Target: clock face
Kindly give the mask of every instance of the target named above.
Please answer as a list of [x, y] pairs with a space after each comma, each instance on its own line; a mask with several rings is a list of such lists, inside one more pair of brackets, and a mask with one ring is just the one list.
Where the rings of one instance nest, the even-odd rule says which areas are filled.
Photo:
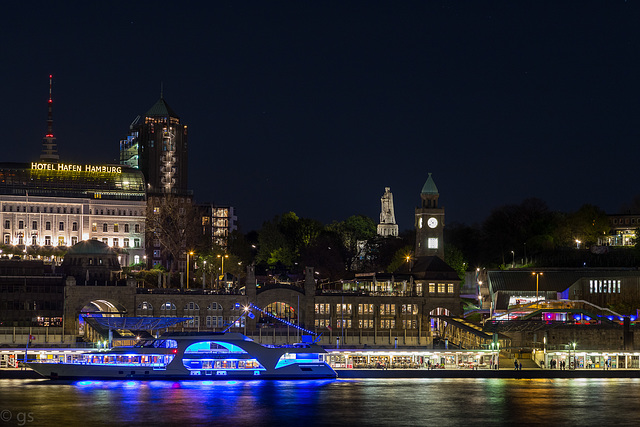
[[438, 223], [437, 219], [432, 217], [433, 218], [429, 218], [429, 221], [428, 219], [427, 223], [430, 228], [435, 228], [438, 224]]

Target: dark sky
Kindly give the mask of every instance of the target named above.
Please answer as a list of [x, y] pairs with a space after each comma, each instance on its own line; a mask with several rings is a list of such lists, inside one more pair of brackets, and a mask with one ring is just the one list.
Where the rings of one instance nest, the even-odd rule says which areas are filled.
[[449, 222], [480, 223], [495, 207], [533, 197], [543, 198], [553, 210], [571, 211], [588, 202], [614, 214], [637, 193], [640, 127], [640, 2], [608, 1], [491, 2], [487, 1], [374, 1], [146, 2], [14, 2], [4, 5], [0, 28], [1, 123], [4, 133], [2, 161], [36, 161], [45, 131], [49, 73], [54, 74], [54, 129], [62, 161], [110, 163], [118, 158], [118, 145], [133, 118], [147, 111], [159, 97], [161, 81], [165, 99], [189, 127], [190, 183], [198, 200], [236, 206], [243, 232], [256, 228], [275, 215], [289, 211], [327, 223], [361, 213], [377, 221], [385, 185], [392, 188], [400, 230], [413, 227], [413, 211], [428, 173], [432, 172]]

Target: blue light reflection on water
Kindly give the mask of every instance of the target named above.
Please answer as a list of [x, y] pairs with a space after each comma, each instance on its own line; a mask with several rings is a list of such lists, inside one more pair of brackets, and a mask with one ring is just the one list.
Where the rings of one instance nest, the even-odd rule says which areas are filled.
[[143, 424], [226, 425], [266, 425], [276, 423], [287, 425], [370, 425], [453, 425], [464, 424], [491, 425], [534, 424], [538, 423], [557, 424], [564, 423], [589, 425], [636, 424], [640, 422], [637, 405], [640, 395], [640, 379], [528, 380], [480, 379], [367, 379], [362, 380], [276, 381], [91, 381], [65, 382], [14, 380], [0, 380], [0, 398], [3, 408], [15, 411], [32, 411], [37, 424], [53, 425], [87, 423], [128, 425]]

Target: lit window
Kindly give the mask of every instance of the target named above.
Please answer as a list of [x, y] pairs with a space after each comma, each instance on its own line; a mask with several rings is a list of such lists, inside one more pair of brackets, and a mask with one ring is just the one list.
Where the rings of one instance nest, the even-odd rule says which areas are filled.
[[438, 249], [438, 238], [429, 238], [428, 241], [428, 248], [431, 249]]

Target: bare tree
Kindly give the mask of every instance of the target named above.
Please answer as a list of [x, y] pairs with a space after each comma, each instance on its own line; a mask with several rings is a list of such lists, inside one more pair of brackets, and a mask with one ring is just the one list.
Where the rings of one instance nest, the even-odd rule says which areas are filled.
[[146, 222], [147, 244], [153, 247], [159, 247], [164, 253], [170, 271], [176, 271], [178, 261], [184, 258], [187, 251], [193, 249], [200, 244], [203, 236], [200, 225], [200, 218], [192, 203], [191, 198], [180, 197], [172, 194], [163, 195], [150, 197], [147, 206], [147, 217]]

